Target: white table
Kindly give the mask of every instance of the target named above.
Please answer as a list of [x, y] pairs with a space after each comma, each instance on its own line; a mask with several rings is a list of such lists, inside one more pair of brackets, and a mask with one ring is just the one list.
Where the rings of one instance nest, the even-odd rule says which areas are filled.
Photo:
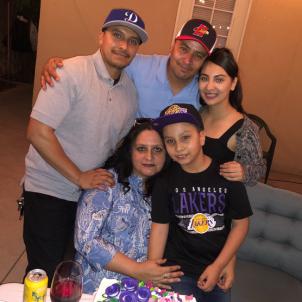
[[[4, 284], [0, 285], [0, 302], [23, 302], [23, 293], [24, 285], [19, 283], [6, 283], [8, 284]], [[92, 295], [83, 294], [81, 298], [80, 302], [93, 302], [94, 296]], [[51, 302], [49, 294], [49, 290], [48, 288], [47, 293], [46, 302]]]

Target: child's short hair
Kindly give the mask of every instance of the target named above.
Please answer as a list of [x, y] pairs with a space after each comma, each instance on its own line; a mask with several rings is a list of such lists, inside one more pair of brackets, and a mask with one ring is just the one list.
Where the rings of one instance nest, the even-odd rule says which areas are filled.
[[161, 111], [160, 116], [152, 121], [153, 126], [156, 130], [161, 131], [165, 126], [176, 123], [181, 123], [183, 122], [190, 123], [196, 126], [198, 130], [202, 131], [204, 128], [200, 113], [198, 111], [193, 105], [189, 104], [180, 103], [176, 103], [167, 107]]

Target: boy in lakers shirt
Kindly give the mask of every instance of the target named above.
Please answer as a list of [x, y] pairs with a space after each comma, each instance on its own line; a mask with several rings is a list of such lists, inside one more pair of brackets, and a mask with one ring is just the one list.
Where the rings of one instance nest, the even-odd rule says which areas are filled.
[[230, 301], [230, 291], [224, 291], [219, 287], [224, 268], [236, 253], [248, 231], [248, 218], [252, 213], [245, 188], [242, 183], [229, 181], [219, 175], [219, 165], [209, 157], [204, 154], [202, 149], [205, 139], [202, 120], [199, 113], [192, 105], [184, 104], [173, 104], [162, 111], [159, 118], [153, 121], [155, 127], [163, 136], [167, 151], [173, 161], [171, 167], [156, 180], [152, 195], [152, 226], [149, 247], [149, 259], [167, 258], [169, 264], [171, 263], [181, 265], [181, 270], [185, 273], [180, 282], [172, 285], [173, 290], [182, 294], [193, 294], [198, 301], [217, 302]]

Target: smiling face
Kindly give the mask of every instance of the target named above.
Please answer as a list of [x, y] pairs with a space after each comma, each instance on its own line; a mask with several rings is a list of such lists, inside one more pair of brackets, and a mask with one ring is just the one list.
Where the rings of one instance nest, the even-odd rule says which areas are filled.
[[205, 136], [203, 131], [199, 131], [193, 124], [187, 123], [176, 123], [165, 126], [163, 129], [163, 133], [166, 149], [171, 158], [175, 161], [180, 164], [185, 171], [195, 173], [193, 172], [199, 171], [203, 163], [204, 157], [202, 150], [205, 140]]
[[225, 104], [229, 104], [229, 98], [230, 92], [234, 90], [236, 86], [237, 82], [237, 78], [232, 79], [222, 67], [209, 61], [202, 69], [200, 75], [199, 85], [200, 95], [207, 105], [211, 106], [223, 103]]
[[193, 78], [199, 71], [203, 62], [207, 55], [206, 51], [201, 44], [195, 41], [191, 40], [176, 40], [174, 45], [171, 51], [170, 58], [168, 66], [168, 74], [170, 74], [175, 78], [179, 80], [191, 81]]
[[163, 168], [165, 161], [165, 150], [164, 145], [161, 138], [158, 133], [154, 130], [143, 130], [137, 137], [132, 147], [132, 153], [133, 173], [143, 178], [150, 177], [159, 172]]
[[130, 64], [130, 63], [136, 54], [138, 49], [141, 42], [138, 36], [135, 32], [128, 28], [124, 26], [111, 26], [104, 31], [100, 33], [99, 40], [100, 49], [104, 63], [105, 64], [110, 75], [113, 79], [118, 78], [123, 68]]

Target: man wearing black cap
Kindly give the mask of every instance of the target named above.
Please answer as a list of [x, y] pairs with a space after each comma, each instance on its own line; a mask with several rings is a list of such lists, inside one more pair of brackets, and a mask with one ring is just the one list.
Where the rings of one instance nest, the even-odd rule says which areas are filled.
[[137, 55], [133, 61], [126, 70], [129, 75], [134, 82], [138, 91], [139, 107], [139, 116], [156, 118], [159, 115], [162, 109], [174, 103], [188, 103], [194, 105], [198, 110], [200, 106], [198, 87], [198, 83], [199, 71], [205, 58], [211, 51], [216, 41], [216, 33], [212, 26], [206, 21], [198, 19], [191, 19], [185, 23], [178, 35], [176, 37], [169, 56], [163, 56], [155, 55], [149, 56]]
[[[135, 84], [138, 94], [138, 99], [139, 107], [138, 116], [143, 117], [157, 117], [162, 109], [169, 105], [179, 102], [193, 104], [198, 110], [200, 106], [198, 87], [198, 73], [203, 62], [206, 56], [211, 53], [216, 41], [216, 33], [212, 26], [206, 21], [199, 19], [192, 19], [186, 22], [176, 37], [169, 56], [157, 55], [137, 55], [132, 62], [126, 69], [126, 71]], [[59, 78], [55, 70], [56, 66], [62, 67], [62, 59], [58, 58], [52, 58], [48, 63], [44, 69], [41, 80], [42, 87], [46, 90], [46, 80], [52, 87], [53, 83], [49, 75], [58, 80]]]
[[28, 260], [27, 271], [38, 267], [46, 270], [50, 283], [52, 278], [55, 267], [63, 258], [67, 242], [73, 230], [76, 208], [76, 204], [82, 189], [95, 188], [102, 184], [113, 185], [111, 174], [102, 169], [98, 169], [115, 149], [116, 145], [128, 131], [134, 122], [137, 111], [137, 102], [135, 86], [123, 70], [133, 59], [141, 43], [147, 41], [147, 34], [144, 28], [144, 22], [135, 11], [123, 9], [116, 9], [111, 11], [102, 28], [99, 38], [99, 50], [92, 55], [71, 58], [64, 62], [64, 69], [60, 70], [61, 81], [52, 89], [40, 92], [31, 114], [27, 135], [31, 143], [26, 159], [26, 170], [24, 180], [24, 239]]

